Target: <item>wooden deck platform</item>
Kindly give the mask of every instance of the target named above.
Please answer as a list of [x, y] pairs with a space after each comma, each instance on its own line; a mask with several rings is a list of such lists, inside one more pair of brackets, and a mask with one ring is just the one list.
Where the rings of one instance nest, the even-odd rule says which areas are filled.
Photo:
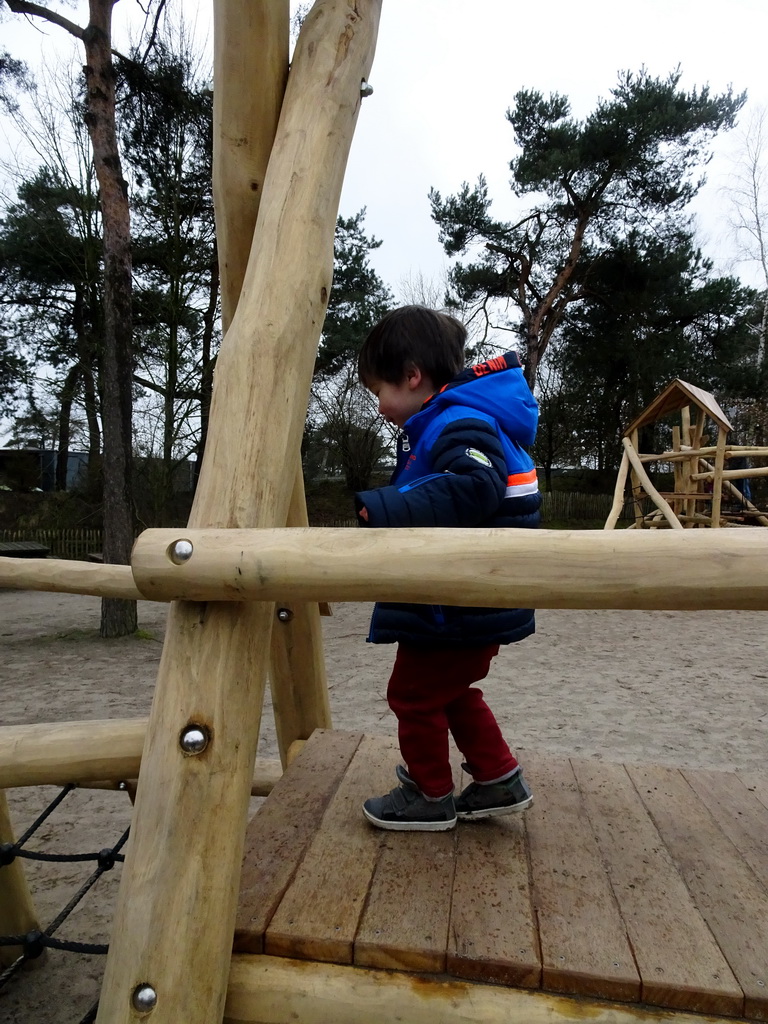
[[387, 833], [368, 826], [359, 809], [364, 799], [392, 788], [398, 753], [394, 741], [345, 732], [316, 732], [257, 813], [248, 829], [234, 951], [432, 974], [514, 987], [753, 1020], [768, 1021], [768, 776], [629, 765], [520, 753], [534, 793], [534, 805], [526, 814], [460, 825], [449, 833]]

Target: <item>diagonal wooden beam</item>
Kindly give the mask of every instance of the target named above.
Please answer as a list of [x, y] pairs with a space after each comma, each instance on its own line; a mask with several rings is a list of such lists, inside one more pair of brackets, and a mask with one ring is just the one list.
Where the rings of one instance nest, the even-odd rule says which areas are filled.
[[[171, 608], [143, 757], [131, 839], [123, 874], [97, 1021], [101, 1024], [132, 1024], [139, 1013], [150, 1013], [152, 1024], [214, 1024], [222, 1019], [234, 922], [244, 833], [267, 662], [272, 606], [178, 603]], [[343, 176], [360, 103], [360, 86], [372, 64], [381, 0], [326, 0], [317, 3], [305, 21], [299, 38], [266, 178], [254, 241], [240, 299], [218, 359], [206, 452], [190, 521], [190, 526], [262, 527], [285, 523], [294, 480], [286, 471], [299, 447], [316, 350], [331, 285], [334, 230]]]

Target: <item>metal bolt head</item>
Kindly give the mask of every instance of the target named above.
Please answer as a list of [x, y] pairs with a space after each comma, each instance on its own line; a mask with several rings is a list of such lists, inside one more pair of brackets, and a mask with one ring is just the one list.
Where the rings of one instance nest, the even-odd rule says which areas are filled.
[[362, 79], [360, 87], [360, 93], [361, 97], [365, 98], [370, 97], [373, 93], [373, 87], [364, 79]]
[[182, 750], [185, 754], [193, 756], [202, 753], [206, 748], [209, 742], [210, 737], [207, 729], [201, 726], [195, 724], [191, 724], [182, 731], [179, 742]]
[[186, 562], [191, 558], [194, 549], [192, 543], [187, 540], [178, 540], [169, 547], [168, 552], [171, 561], [175, 564], [180, 565]]
[[288, 608], [280, 608], [277, 612], [277, 617], [280, 622], [284, 623], [288, 623], [293, 619], [294, 615], [293, 611]]
[[154, 1009], [157, 1003], [157, 992], [152, 986], [146, 983], [142, 983], [135, 988], [132, 994], [131, 1001], [134, 1009], [141, 1013], [147, 1013]]

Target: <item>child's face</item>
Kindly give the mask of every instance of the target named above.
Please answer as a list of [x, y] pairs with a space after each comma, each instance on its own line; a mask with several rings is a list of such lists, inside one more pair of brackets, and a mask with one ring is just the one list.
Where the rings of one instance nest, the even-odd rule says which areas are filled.
[[379, 413], [389, 422], [402, 428], [410, 417], [420, 410], [424, 402], [434, 391], [434, 387], [430, 379], [423, 374], [416, 366], [408, 370], [403, 380], [396, 384], [390, 382], [375, 380], [371, 382], [370, 390], [377, 397], [379, 405]]

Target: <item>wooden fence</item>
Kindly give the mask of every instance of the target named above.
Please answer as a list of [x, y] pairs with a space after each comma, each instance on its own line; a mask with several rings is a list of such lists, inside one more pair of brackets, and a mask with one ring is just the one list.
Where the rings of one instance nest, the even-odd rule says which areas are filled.
[[[585, 494], [581, 493], [553, 491], [554, 492], [542, 492], [542, 519], [545, 526], [548, 521], [568, 521], [591, 520], [605, 521], [610, 511], [614, 496], [605, 494]], [[627, 514], [626, 506], [623, 514]]]
[[[102, 531], [95, 529], [86, 530], [76, 529], [57, 530], [30, 529], [26, 530], [0, 530], [0, 542], [19, 541], [35, 541], [49, 547], [51, 557], [81, 560], [87, 560], [88, 554], [102, 551]], [[605, 521], [611, 508], [612, 496], [603, 494], [593, 495], [563, 492], [543, 492], [542, 497], [542, 519], [544, 528], [550, 522]], [[320, 525], [335, 527], [356, 526], [356, 521], [353, 515], [325, 520]], [[621, 518], [634, 518], [634, 513], [631, 502], [627, 502]]]

